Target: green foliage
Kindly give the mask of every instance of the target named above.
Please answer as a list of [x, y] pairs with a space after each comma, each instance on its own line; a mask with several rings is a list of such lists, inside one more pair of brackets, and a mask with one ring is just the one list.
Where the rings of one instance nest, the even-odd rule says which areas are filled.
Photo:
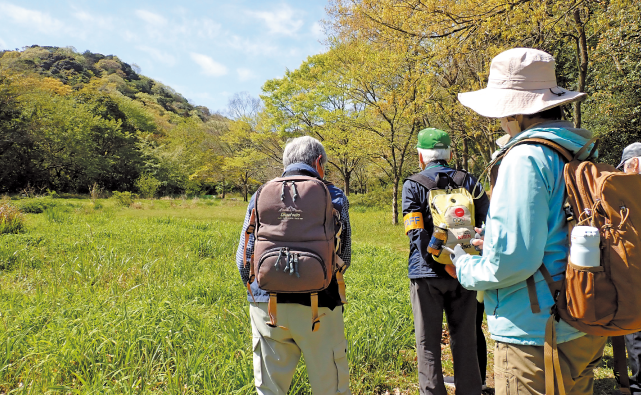
[[7, 202], [0, 202], [0, 234], [17, 233], [23, 232], [25, 228], [24, 217], [19, 209], [15, 206]]
[[160, 181], [148, 174], [143, 174], [136, 180], [135, 185], [141, 196], [145, 198], [153, 198], [156, 194], [158, 190], [161, 185]]
[[118, 205], [123, 207], [127, 207], [131, 206], [131, 205], [138, 196], [128, 191], [122, 192], [117, 191], [113, 191], [112, 194], [112, 198], [117, 204]]
[[389, 202], [392, 200], [392, 187], [384, 188], [380, 187], [374, 188], [364, 194], [353, 194], [349, 196], [350, 207], [358, 208], [358, 207], [382, 209], [389, 206]]
[[40, 198], [26, 199], [22, 199], [16, 202], [17, 207], [24, 213], [31, 213], [35, 214], [42, 213], [47, 209], [55, 207], [59, 205], [59, 203], [51, 198], [47, 198], [39, 197]]
[[185, 191], [189, 177], [206, 147], [203, 142], [208, 138], [203, 132], [210, 121], [225, 121], [224, 117], [213, 115], [204, 107], [195, 107], [173, 89], [136, 73], [130, 66], [114, 56], [105, 56], [88, 52], [79, 55], [71, 48], [64, 48], [31, 46], [21, 51], [0, 51], [0, 192], [15, 192], [32, 185], [54, 189], [60, 192], [87, 192], [90, 185], [97, 183], [108, 190], [133, 190], [135, 181], [144, 173], [150, 173], [162, 182], [163, 193], [181, 193]]

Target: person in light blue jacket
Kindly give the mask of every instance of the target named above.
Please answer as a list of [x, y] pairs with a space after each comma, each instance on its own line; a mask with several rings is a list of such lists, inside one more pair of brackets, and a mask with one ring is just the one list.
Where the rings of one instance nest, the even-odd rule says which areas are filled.
[[[489, 330], [496, 343], [494, 354], [496, 395], [523, 393], [545, 394], [544, 347], [546, 326], [554, 300], [542, 273], [548, 271], [555, 281], [563, 279], [568, 255], [568, 227], [563, 207], [566, 195], [563, 171], [565, 161], [555, 150], [541, 144], [515, 144], [523, 139], [535, 137], [550, 140], [575, 153], [590, 141], [592, 133], [562, 119], [561, 105], [584, 99], [585, 93], [568, 91], [556, 85], [554, 57], [542, 51], [525, 48], [516, 48], [501, 53], [492, 60], [487, 89], [459, 94], [460, 102], [483, 116], [500, 119], [502, 127], [511, 138], [501, 150], [510, 152], [503, 157], [492, 193], [484, 240], [474, 243], [483, 247], [483, 256], [467, 256], [462, 249], [455, 250], [455, 269], [450, 271], [466, 289], [484, 291], [484, 300]], [[594, 379], [593, 369], [600, 362], [606, 338], [584, 334], [561, 320], [555, 323], [563, 385], [568, 394], [592, 394]], [[527, 279], [534, 275], [535, 292], [540, 308], [540, 312], [534, 312], [528, 292]], [[578, 159], [587, 159], [589, 149]]]

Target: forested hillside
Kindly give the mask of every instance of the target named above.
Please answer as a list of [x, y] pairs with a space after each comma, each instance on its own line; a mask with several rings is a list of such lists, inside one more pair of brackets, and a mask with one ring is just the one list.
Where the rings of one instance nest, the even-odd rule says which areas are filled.
[[217, 114], [210, 114], [207, 108], [193, 105], [171, 88], [140, 74], [135, 65], [130, 65], [111, 55], [107, 56], [87, 51], [81, 54], [70, 48], [32, 46], [19, 51], [0, 51], [0, 192], [17, 192], [29, 185], [39, 189], [46, 188], [60, 192], [86, 192], [94, 185], [109, 191], [136, 190], [136, 181], [141, 179], [157, 183], [159, 193], [208, 192], [220, 179], [193, 176], [216, 152], [213, 141], [227, 128], [229, 119]]

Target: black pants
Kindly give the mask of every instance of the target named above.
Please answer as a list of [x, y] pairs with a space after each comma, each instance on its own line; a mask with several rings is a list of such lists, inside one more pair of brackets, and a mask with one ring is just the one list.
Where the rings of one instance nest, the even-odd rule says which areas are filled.
[[484, 314], [484, 303], [477, 303], [476, 318], [476, 330], [477, 352], [477, 358], [478, 358], [480, 374], [482, 382], [485, 383], [486, 381], [487, 353], [485, 336], [482, 330], [482, 325]]
[[641, 352], [641, 332], [635, 332], [637, 333], [629, 334], [624, 336], [628, 357], [628, 363], [631, 370], [630, 383], [632, 394], [641, 394], [641, 383], [639, 383], [639, 375]]
[[420, 393], [424, 395], [446, 395], [446, 391], [443, 381], [441, 358], [441, 344], [443, 312], [445, 313], [450, 334], [450, 345], [452, 352], [454, 367], [454, 377], [457, 395], [478, 395], [481, 391], [481, 378], [477, 356], [473, 350], [477, 350], [476, 331], [477, 307], [476, 292], [465, 290], [455, 278], [423, 278], [411, 280], [410, 288], [416, 338]]

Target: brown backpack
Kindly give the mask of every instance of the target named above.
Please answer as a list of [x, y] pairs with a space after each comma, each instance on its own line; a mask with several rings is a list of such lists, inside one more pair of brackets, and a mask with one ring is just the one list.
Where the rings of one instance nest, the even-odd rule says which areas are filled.
[[328, 287], [335, 274], [337, 278], [341, 300], [345, 303], [343, 272], [346, 267], [338, 255], [341, 228], [339, 214], [333, 207], [330, 192], [323, 181], [313, 177], [297, 176], [275, 178], [261, 186], [256, 194], [255, 207], [251, 214], [250, 222], [245, 239], [253, 232], [255, 236], [254, 252], [250, 261], [250, 278], [248, 285], [256, 278], [261, 289], [269, 292], [270, 297], [268, 309], [271, 321], [267, 325], [277, 327], [277, 293], [309, 293], [311, 298], [312, 320], [312, 332], [319, 328], [318, 305], [318, 292]]
[[[567, 162], [564, 168], [564, 177], [567, 193], [565, 209], [569, 226], [568, 237], [575, 225], [586, 225], [598, 227], [601, 237], [601, 264], [597, 267], [584, 267], [573, 264], [569, 255], [564, 279], [555, 283], [543, 264], [540, 269], [549, 286], [555, 301], [546, 329], [545, 351], [546, 393], [550, 395], [554, 394], [554, 380], [550, 371], [556, 370], [559, 393], [564, 393], [556, 344], [556, 336], [553, 321], [561, 318], [576, 329], [589, 334], [601, 336], [620, 336], [641, 330], [641, 237], [641, 232], [634, 227], [641, 222], [641, 176], [626, 174], [607, 164], [577, 160], [596, 139], [592, 139], [575, 156], [554, 142], [543, 139], [531, 138], [517, 142], [500, 157], [505, 156], [510, 149], [519, 144], [539, 144], [547, 146], [558, 152]], [[540, 312], [535, 289], [534, 276], [527, 279], [532, 312]], [[627, 370], [623, 357], [624, 376], [621, 380], [622, 386], [626, 387]], [[498, 173], [492, 171], [494, 180]], [[590, 156], [596, 150], [596, 142]], [[621, 338], [615, 342], [622, 345]]]

